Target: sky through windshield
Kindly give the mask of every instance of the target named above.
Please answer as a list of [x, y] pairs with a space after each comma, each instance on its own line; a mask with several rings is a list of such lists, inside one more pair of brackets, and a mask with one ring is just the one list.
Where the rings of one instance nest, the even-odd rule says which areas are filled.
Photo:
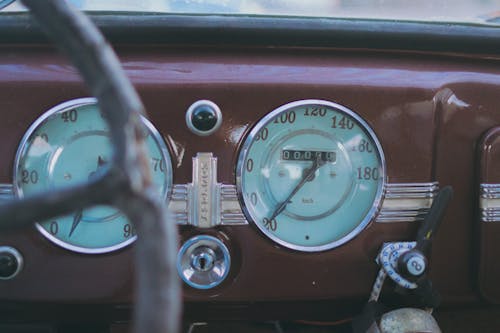
[[[313, 16], [324, 17], [390, 19], [403, 20], [478, 23], [500, 23], [500, 0], [152, 0], [68, 0], [84, 10], [91, 11], [118, 11], [172, 13], [223, 14], [258, 15]], [[3, 9], [2, 12], [20, 11], [24, 10], [17, 0]]]

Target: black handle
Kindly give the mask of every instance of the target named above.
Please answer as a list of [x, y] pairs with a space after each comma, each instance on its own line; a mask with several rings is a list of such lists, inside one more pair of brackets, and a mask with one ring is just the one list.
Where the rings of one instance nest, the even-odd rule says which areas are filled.
[[398, 260], [398, 271], [406, 278], [412, 281], [416, 281], [423, 277], [428, 267], [427, 257], [428, 257], [432, 239], [435, 233], [443, 220], [444, 214], [453, 195], [453, 191], [450, 186], [446, 186], [439, 191], [434, 200], [424, 220], [417, 233], [417, 243], [416, 247], [400, 256]]
[[446, 186], [439, 191], [432, 204], [422, 224], [417, 233], [417, 244], [415, 249], [420, 251], [427, 256], [430, 245], [432, 238], [439, 227], [442, 221], [447, 208], [449, 203], [452, 198], [453, 194], [453, 190], [451, 186]]

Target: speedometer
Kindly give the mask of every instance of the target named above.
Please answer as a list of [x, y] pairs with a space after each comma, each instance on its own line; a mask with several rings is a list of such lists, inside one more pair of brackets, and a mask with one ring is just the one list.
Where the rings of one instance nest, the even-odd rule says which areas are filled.
[[[18, 197], [23, 197], [86, 182], [106, 170], [113, 156], [108, 128], [93, 98], [84, 98], [67, 102], [57, 106], [46, 112], [30, 127], [22, 140], [16, 156], [14, 171], [14, 187]], [[43, 235], [55, 244], [70, 250], [83, 253], [104, 253], [119, 249], [131, 243], [136, 239], [135, 228], [122, 213], [109, 206], [95, 206], [78, 211], [72, 214], [38, 222], [36, 226]], [[150, 171], [158, 196], [165, 198], [171, 189], [172, 177], [171, 161], [166, 144], [159, 133], [147, 119], [141, 118], [144, 124], [146, 149], [150, 159]]]
[[385, 183], [385, 165], [383, 152], [380, 143], [369, 125], [358, 115], [345, 107], [331, 102], [319, 100], [304, 100], [287, 104], [273, 111], [258, 122], [248, 135], [241, 148], [236, 172], [238, 193], [247, 219], [253, 222], [270, 239], [288, 248], [310, 252], [327, 250], [345, 243], [360, 233], [379, 211]]

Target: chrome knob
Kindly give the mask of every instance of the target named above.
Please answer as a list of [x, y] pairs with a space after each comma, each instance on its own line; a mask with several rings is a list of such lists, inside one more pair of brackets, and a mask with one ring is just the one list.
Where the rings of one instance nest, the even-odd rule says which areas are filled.
[[399, 257], [398, 262], [398, 269], [400, 273], [406, 278], [413, 280], [417, 279], [424, 275], [427, 269], [427, 258], [419, 251], [414, 249], [404, 253]]

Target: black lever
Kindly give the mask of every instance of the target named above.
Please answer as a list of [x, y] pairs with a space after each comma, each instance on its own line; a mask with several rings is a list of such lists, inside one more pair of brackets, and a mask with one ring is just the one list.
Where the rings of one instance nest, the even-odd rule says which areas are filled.
[[[441, 223], [448, 205], [453, 195], [453, 190], [449, 185], [440, 190], [434, 199], [429, 211], [417, 232], [416, 245], [413, 249], [402, 254], [398, 260], [398, 273], [408, 280], [415, 281], [417, 285], [416, 289], [409, 290], [401, 287], [397, 287], [396, 291], [407, 297], [412, 297], [417, 306], [436, 308], [440, 302], [440, 295], [433, 287], [431, 281], [425, 275], [427, 268], [427, 256], [429, 253], [432, 239]], [[376, 322], [382, 315], [385, 311], [385, 307], [376, 300], [371, 300], [366, 305], [361, 315], [354, 318], [352, 327], [354, 332], [378, 331]]]
[[427, 215], [417, 233], [417, 244], [415, 248], [416, 249], [427, 255], [430, 248], [432, 238], [439, 227], [443, 219], [444, 214], [453, 195], [453, 190], [451, 186], [446, 186], [439, 191], [432, 204]]
[[424, 306], [434, 308], [438, 306], [440, 302], [440, 295], [432, 286], [431, 281], [425, 276], [428, 266], [428, 262], [427, 258], [429, 254], [433, 237], [442, 222], [445, 212], [453, 195], [453, 191], [451, 186], [446, 186], [439, 191], [432, 204], [424, 220], [417, 233], [417, 244], [413, 249], [401, 255], [398, 261], [398, 270], [400, 274], [409, 280], [415, 281], [418, 287], [413, 292], [419, 299], [420, 303]]
[[440, 190], [433, 201], [428, 213], [425, 218], [417, 233], [417, 243], [415, 248], [401, 255], [398, 261], [398, 270], [403, 276], [411, 280], [415, 280], [421, 277], [425, 273], [427, 266], [427, 259], [431, 246], [431, 242], [433, 237], [441, 223], [447, 207], [453, 195], [453, 191], [451, 186], [446, 186]]

